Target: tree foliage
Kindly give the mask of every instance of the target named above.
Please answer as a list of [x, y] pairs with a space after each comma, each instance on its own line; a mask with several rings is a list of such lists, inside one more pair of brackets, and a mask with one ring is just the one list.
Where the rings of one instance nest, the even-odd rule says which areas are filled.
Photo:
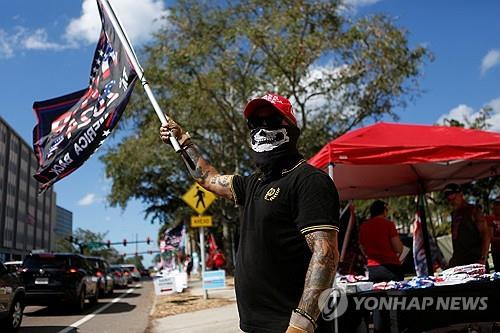
[[107, 233], [97, 233], [87, 229], [77, 228], [73, 236], [76, 243], [80, 244], [79, 249], [75, 248], [75, 252], [82, 253], [83, 255], [101, 257], [107, 260], [112, 264], [122, 263], [123, 259], [122, 255], [113, 247], [108, 248], [104, 245], [106, 241], [105, 240]]
[[[291, 99], [302, 130], [300, 149], [309, 158], [328, 141], [367, 121], [387, 117], [397, 118], [393, 107], [401, 106], [418, 93], [417, 81], [422, 63], [430, 56], [424, 47], [410, 48], [406, 32], [386, 16], [378, 15], [353, 20], [343, 17], [336, 1], [285, 0], [276, 2], [260, 0], [231, 1], [221, 7], [215, 2], [180, 0], [171, 9], [166, 26], [143, 51], [143, 66], [161, 107], [189, 131], [194, 141], [219, 171], [227, 174], [251, 172], [252, 165], [245, 122], [241, 112], [249, 98], [273, 91]], [[178, 157], [160, 142], [158, 134], [159, 123], [143, 93], [136, 93], [126, 113], [133, 133], [107, 152], [103, 159], [107, 175], [113, 181], [109, 200], [111, 205], [124, 207], [131, 198], [142, 199], [152, 220], [172, 224], [187, 220], [192, 213], [180, 199], [192, 181]], [[234, 225], [238, 214], [231, 203], [218, 199], [209, 211], [226, 238], [232, 230], [220, 226]]]
[[[492, 199], [498, 195], [500, 195], [500, 177], [498, 176], [489, 177], [475, 181], [469, 184], [464, 185], [463, 188], [465, 196], [476, 204], [480, 205], [485, 213], [489, 213], [491, 207]], [[444, 123], [449, 126], [472, 128], [473, 129], [488, 130], [491, 126], [489, 122], [490, 119], [493, 114], [493, 109], [489, 106], [485, 106], [479, 110], [476, 116], [472, 117], [472, 118], [465, 116], [461, 119], [456, 119], [452, 118], [444, 120]]]

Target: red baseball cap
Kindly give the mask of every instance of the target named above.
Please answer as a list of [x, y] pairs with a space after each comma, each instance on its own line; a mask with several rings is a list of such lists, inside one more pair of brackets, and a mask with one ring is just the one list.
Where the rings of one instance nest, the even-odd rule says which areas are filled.
[[279, 95], [272, 93], [268, 93], [261, 97], [252, 100], [248, 102], [244, 110], [244, 114], [245, 118], [249, 118], [254, 111], [264, 106], [272, 106], [284, 116], [290, 120], [297, 127], [297, 122], [294, 113], [293, 108], [289, 100]]

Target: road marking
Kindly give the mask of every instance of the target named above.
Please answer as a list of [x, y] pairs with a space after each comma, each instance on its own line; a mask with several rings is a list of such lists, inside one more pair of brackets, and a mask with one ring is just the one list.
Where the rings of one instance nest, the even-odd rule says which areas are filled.
[[129, 289], [118, 297], [114, 299], [109, 303], [103, 306], [79, 320], [62, 330], [57, 333], [67, 333], [77, 328], [81, 325], [95, 317], [97, 314], [105, 310], [111, 306], [115, 303], [119, 302], [124, 296], [132, 292], [137, 288], [141, 287], [143, 285], [139, 284], [138, 284]]

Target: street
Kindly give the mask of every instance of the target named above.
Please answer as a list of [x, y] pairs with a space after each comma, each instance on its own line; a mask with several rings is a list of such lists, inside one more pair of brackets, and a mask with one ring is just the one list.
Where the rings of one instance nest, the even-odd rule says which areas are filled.
[[19, 333], [29, 333], [33, 332], [42, 333], [93, 333], [97, 332], [102, 333], [112, 333], [116, 332], [125, 333], [133, 333], [144, 332], [148, 324], [148, 318], [154, 299], [154, 294], [152, 281], [142, 281], [132, 284], [130, 284], [128, 288], [115, 290], [113, 296], [99, 299], [99, 304], [91, 307], [87, 303], [87, 308], [82, 315], [77, 315], [70, 312], [63, 307], [56, 307], [28, 306], [25, 308], [23, 321]]

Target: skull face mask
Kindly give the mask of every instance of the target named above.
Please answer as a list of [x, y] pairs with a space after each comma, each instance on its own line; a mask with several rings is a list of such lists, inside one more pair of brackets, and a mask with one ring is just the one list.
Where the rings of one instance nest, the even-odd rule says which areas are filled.
[[297, 143], [300, 131], [297, 127], [290, 125], [284, 125], [279, 128], [273, 129], [261, 127], [253, 129], [250, 134], [251, 136], [251, 147], [253, 151], [253, 155], [256, 165], [263, 170], [270, 170], [278, 168], [300, 155], [297, 150]]
[[252, 131], [251, 136], [251, 146], [254, 151], [258, 153], [271, 151], [275, 149], [285, 143], [290, 141], [290, 139], [285, 128], [274, 130], [269, 130], [263, 128]]

